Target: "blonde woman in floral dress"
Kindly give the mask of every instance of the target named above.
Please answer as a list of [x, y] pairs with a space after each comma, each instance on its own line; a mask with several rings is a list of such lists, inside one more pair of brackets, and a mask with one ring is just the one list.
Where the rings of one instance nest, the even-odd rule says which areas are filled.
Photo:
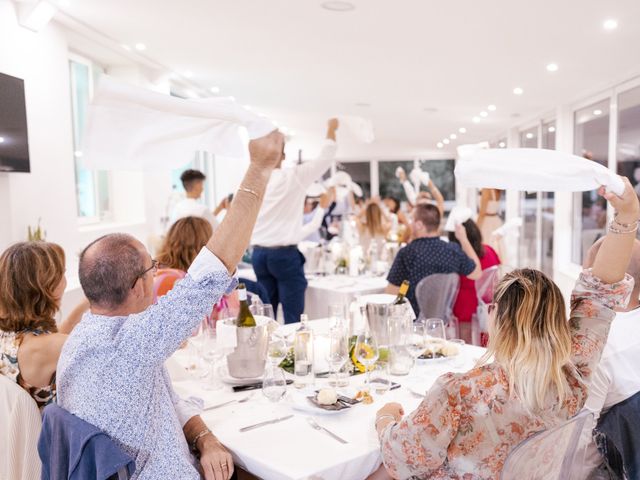
[[572, 294], [571, 317], [567, 322], [565, 304], [557, 286], [541, 272], [529, 269], [516, 270], [505, 276], [496, 289], [491, 310], [490, 338], [487, 353], [475, 369], [463, 374], [449, 373], [440, 377], [417, 409], [406, 416], [400, 404], [387, 404], [378, 412], [375, 424], [381, 443], [381, 452], [387, 473], [394, 478], [467, 479], [498, 479], [508, 454], [521, 442], [537, 432], [554, 427], [579, 413], [585, 402], [592, 373], [600, 358], [616, 308], [625, 305], [634, 282], [625, 272], [630, 257], [640, 212], [637, 195], [625, 177], [626, 189], [622, 197], [600, 191], [617, 212], [591, 270], [582, 271]]

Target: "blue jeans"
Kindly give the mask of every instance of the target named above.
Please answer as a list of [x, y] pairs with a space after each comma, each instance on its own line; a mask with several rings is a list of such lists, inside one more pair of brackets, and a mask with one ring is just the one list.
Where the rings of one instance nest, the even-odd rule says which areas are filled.
[[304, 311], [305, 294], [307, 283], [304, 273], [304, 267], [305, 259], [301, 252], [294, 246], [274, 248], [265, 248], [255, 246], [253, 252], [252, 263], [258, 282], [265, 288], [275, 312], [278, 304], [282, 303], [285, 323], [294, 323], [300, 321], [300, 316]]

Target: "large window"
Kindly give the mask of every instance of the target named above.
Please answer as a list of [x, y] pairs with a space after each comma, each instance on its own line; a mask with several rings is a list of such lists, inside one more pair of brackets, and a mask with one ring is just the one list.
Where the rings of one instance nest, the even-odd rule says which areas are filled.
[[78, 217], [85, 222], [98, 222], [110, 216], [111, 207], [110, 202], [110, 176], [108, 172], [86, 169], [82, 163], [82, 148], [90, 100], [92, 95], [95, 76], [99, 74], [99, 69], [95, 69], [90, 62], [78, 58], [74, 58], [69, 61], [70, 71], [74, 156], [77, 208]]
[[[555, 197], [554, 192], [542, 192], [540, 215], [541, 245], [541, 270], [551, 277], [553, 276], [553, 248], [554, 230], [555, 208]], [[541, 146], [544, 149], [556, 150], [556, 128], [555, 121], [542, 123]]]
[[[538, 247], [538, 192], [520, 192], [520, 215], [523, 220], [522, 232], [519, 244], [519, 263], [520, 267], [538, 268], [537, 245]], [[520, 132], [520, 148], [538, 148], [538, 126], [536, 126]]]
[[371, 195], [371, 165], [369, 161], [362, 162], [346, 162], [337, 164], [337, 169], [348, 173], [354, 182], [358, 184], [362, 189], [365, 198], [369, 198]]
[[640, 196], [640, 86], [623, 93], [618, 96], [618, 125], [617, 146], [616, 150], [617, 156], [617, 170], [618, 174], [628, 177], [632, 183], [639, 196]]
[[[609, 100], [607, 99], [576, 111], [574, 119], [574, 153], [608, 167], [609, 129]], [[596, 240], [604, 234], [606, 223], [606, 201], [597, 195], [597, 190], [583, 192], [574, 194], [573, 229], [573, 240], [572, 259], [574, 263], [581, 264], [586, 252]]]

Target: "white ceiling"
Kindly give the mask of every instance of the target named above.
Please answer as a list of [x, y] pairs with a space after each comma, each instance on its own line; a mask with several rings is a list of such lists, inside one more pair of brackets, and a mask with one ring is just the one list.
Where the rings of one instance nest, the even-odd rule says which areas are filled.
[[[468, 130], [445, 149], [452, 153], [456, 144], [496, 138], [512, 125], [640, 72], [640, 0], [561, 0], [351, 0], [356, 10], [340, 13], [322, 10], [319, 0], [70, 0], [69, 6], [60, 6], [65, 13], [122, 44], [145, 43], [148, 49], [142, 54], [178, 72], [193, 71], [192, 81], [204, 87], [219, 86], [221, 95], [230, 95], [297, 132], [289, 148], [303, 147], [307, 157], [316, 152], [327, 117], [337, 114], [357, 114], [373, 119], [378, 140], [372, 145], [359, 145], [344, 138], [340, 157], [410, 157], [443, 153], [435, 143], [464, 126]], [[498, 108], [479, 124], [472, 123], [472, 117], [492, 103]], [[620, 27], [611, 33], [602, 29], [606, 18], [617, 18]], [[560, 70], [550, 74], [544, 67], [554, 61]], [[517, 85], [525, 90], [520, 97], [511, 92]], [[437, 112], [425, 112], [424, 108], [436, 108]]]

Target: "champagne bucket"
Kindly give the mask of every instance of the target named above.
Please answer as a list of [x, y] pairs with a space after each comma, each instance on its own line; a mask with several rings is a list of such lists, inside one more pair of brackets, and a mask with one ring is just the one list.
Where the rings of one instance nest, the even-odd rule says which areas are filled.
[[[405, 302], [399, 305], [371, 303], [366, 303], [366, 310], [369, 328], [379, 346], [389, 346], [396, 342], [396, 338], [399, 334], [397, 331], [402, 325], [405, 330], [410, 328], [412, 318], [408, 310], [409, 302]], [[392, 334], [394, 338], [391, 338]]]
[[267, 351], [269, 334], [268, 327], [266, 323], [252, 327], [235, 327], [233, 320], [228, 320], [224, 322], [226, 327], [232, 326], [235, 330], [236, 340], [236, 345], [233, 351], [227, 355], [227, 363], [229, 376], [240, 379], [261, 377], [264, 373]]

